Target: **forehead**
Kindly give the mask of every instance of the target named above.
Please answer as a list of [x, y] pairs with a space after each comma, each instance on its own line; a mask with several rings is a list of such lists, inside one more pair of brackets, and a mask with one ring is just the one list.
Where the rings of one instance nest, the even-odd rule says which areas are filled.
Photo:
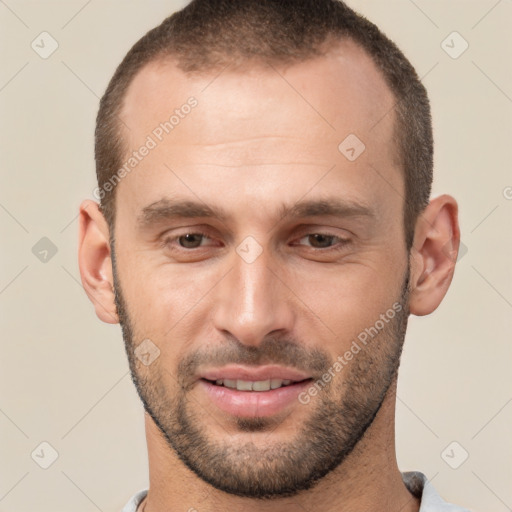
[[[397, 162], [394, 137], [394, 97], [369, 55], [353, 42], [346, 40], [332, 47], [326, 55], [285, 66], [269, 62], [248, 62], [242, 66], [230, 66], [193, 74], [185, 74], [171, 57], [147, 64], [135, 77], [127, 90], [120, 115], [125, 125], [122, 129], [127, 157], [151, 137], [156, 145], [131, 174], [119, 184], [119, 189], [132, 188], [131, 200], [140, 204], [158, 200], [157, 183], [168, 180], [169, 172], [161, 167], [171, 167], [204, 184], [227, 179], [245, 192], [254, 185], [259, 175], [271, 190], [277, 185], [290, 184], [291, 167], [298, 178], [310, 170], [314, 176], [334, 165], [342, 170], [338, 175], [347, 182], [349, 191], [359, 179], [359, 190], [375, 188], [375, 171], [368, 171], [371, 166], [396, 188], [401, 188], [401, 177]], [[355, 143], [365, 148], [362, 158], [352, 161], [343, 152]], [[196, 105], [193, 109], [183, 108], [193, 97]], [[280, 173], [284, 180], [278, 184], [275, 175]], [[225, 169], [236, 169], [227, 176]], [[174, 114], [173, 127], [168, 123]]]
[[[215, 134], [212, 129], [229, 120], [223, 113], [234, 109], [239, 113], [234, 121], [240, 124], [248, 123], [251, 129], [260, 129], [271, 133], [274, 119], [292, 111], [296, 119], [300, 117], [311, 123], [308, 128], [313, 132], [320, 127], [335, 130], [371, 131], [372, 137], [379, 137], [383, 132], [390, 136], [394, 115], [393, 106], [396, 101], [382, 75], [366, 52], [351, 40], [343, 40], [332, 46], [326, 55], [290, 65], [283, 66], [270, 62], [247, 61], [243, 66], [228, 65], [199, 73], [187, 74], [180, 70], [176, 59], [169, 57], [150, 62], [139, 71], [132, 81], [125, 95], [120, 115], [130, 130], [124, 135], [135, 140], [140, 131], [147, 133], [156, 121], [164, 120], [189, 97], [193, 95], [198, 99], [206, 123], [198, 133], [196, 125], [193, 132], [197, 137], [209, 135], [211, 140], [215, 140]], [[226, 130], [216, 138], [226, 138]], [[212, 117], [218, 118], [214, 124]]]

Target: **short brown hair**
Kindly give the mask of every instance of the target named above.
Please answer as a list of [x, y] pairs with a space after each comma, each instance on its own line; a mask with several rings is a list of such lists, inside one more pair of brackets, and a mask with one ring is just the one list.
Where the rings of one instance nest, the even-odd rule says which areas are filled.
[[[394, 110], [396, 117], [395, 130], [398, 155], [405, 179], [404, 222], [407, 248], [411, 247], [417, 218], [429, 202], [433, 172], [433, 143], [430, 107], [426, 91], [413, 67], [401, 51], [372, 23], [338, 0], [193, 0], [189, 5], [175, 13], [145, 35], [132, 47], [116, 70], [100, 103], [95, 132], [95, 152], [98, 186], [101, 190], [121, 166], [126, 151], [121, 134], [119, 116], [127, 89], [137, 72], [149, 62], [169, 56], [175, 57], [180, 68], [186, 72], [210, 72], [231, 63], [248, 62], [259, 60], [283, 65], [306, 60], [325, 53], [330, 42], [347, 38], [359, 45], [370, 55], [396, 99]], [[112, 232], [115, 220], [115, 189], [101, 196], [101, 208]]]

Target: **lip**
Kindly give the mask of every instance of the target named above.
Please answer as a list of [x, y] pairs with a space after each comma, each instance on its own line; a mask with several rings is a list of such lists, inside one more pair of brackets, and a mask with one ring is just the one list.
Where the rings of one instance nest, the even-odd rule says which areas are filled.
[[252, 367], [237, 365], [229, 365], [221, 368], [205, 370], [199, 374], [199, 378], [214, 381], [221, 379], [255, 381], [259, 381], [271, 379], [278, 379], [295, 381], [297, 382], [312, 378], [312, 376], [291, 368], [275, 365], [268, 365], [256, 367]]
[[211, 402], [223, 412], [234, 416], [247, 418], [268, 417], [277, 414], [289, 407], [299, 403], [298, 398], [299, 394], [307, 387], [311, 384], [311, 379], [298, 382], [279, 388], [266, 391], [241, 391], [217, 385], [205, 379], [201, 379], [198, 381], [200, 389], [206, 393]]

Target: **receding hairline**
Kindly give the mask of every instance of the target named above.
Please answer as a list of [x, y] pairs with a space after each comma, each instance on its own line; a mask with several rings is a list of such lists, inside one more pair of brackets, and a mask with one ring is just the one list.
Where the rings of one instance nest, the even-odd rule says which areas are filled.
[[[400, 132], [394, 107], [400, 101], [389, 83], [385, 74], [379, 67], [372, 55], [364, 46], [350, 35], [330, 35], [319, 46], [319, 50], [310, 55], [294, 58], [253, 56], [249, 57], [226, 55], [223, 61], [217, 60], [209, 66], [204, 66], [191, 69], [182, 62], [176, 52], [166, 49], [154, 55], [143, 64], [131, 77], [121, 98], [118, 110], [118, 117], [123, 119], [126, 113], [126, 103], [137, 80], [146, 72], [146, 79], [149, 71], [159, 80], [159, 70], [169, 71], [171, 66], [176, 73], [176, 79], [210, 78], [214, 80], [221, 74], [225, 73], [242, 74], [246, 72], [260, 71], [264, 73], [281, 72], [293, 66], [336, 55], [337, 52], [346, 50], [355, 51], [366, 58], [366, 61], [379, 80], [385, 95], [389, 97], [390, 104], [381, 120], [385, 117], [391, 117], [392, 131], [391, 138], [398, 140]], [[129, 134], [128, 130], [123, 130], [123, 122], [117, 122], [117, 132], [126, 155], [130, 150], [125, 144], [126, 138]], [[398, 144], [393, 144], [393, 164], [400, 166], [403, 164], [401, 152]], [[352, 58], [357, 57], [352, 54]]]
[[168, 69], [170, 64], [174, 64], [176, 70], [185, 78], [204, 77], [215, 77], [225, 71], [237, 72], [241, 73], [254, 70], [268, 71], [269, 67], [282, 71], [299, 64], [327, 57], [346, 47], [350, 50], [355, 50], [365, 57], [377, 73], [391, 95], [396, 100], [396, 94], [393, 90], [385, 74], [367, 48], [350, 34], [331, 34], [309, 53], [296, 56], [262, 56], [258, 55], [246, 56], [241, 53], [218, 53], [216, 59], [201, 66], [197, 63], [191, 64], [188, 58], [183, 58], [173, 49], [163, 49], [148, 58], [131, 77], [125, 89], [121, 102], [121, 109], [133, 83], [139, 75], [149, 68], [159, 69], [159, 67]]

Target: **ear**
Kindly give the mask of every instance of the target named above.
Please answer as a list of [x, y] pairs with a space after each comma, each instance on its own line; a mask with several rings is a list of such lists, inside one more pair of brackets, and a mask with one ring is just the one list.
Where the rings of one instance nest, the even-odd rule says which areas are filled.
[[87, 294], [94, 306], [97, 315], [103, 322], [114, 324], [119, 322], [114, 298], [113, 277], [109, 236], [109, 227], [97, 203], [91, 200], [84, 200], [80, 206], [79, 219], [79, 266], [82, 283]]
[[456, 200], [448, 195], [442, 195], [432, 200], [417, 220], [413, 244], [411, 251], [411, 276], [410, 313], [420, 316], [430, 314], [438, 307], [447, 292], [453, 276], [459, 248], [460, 238], [460, 231], [458, 221], [458, 208]]

